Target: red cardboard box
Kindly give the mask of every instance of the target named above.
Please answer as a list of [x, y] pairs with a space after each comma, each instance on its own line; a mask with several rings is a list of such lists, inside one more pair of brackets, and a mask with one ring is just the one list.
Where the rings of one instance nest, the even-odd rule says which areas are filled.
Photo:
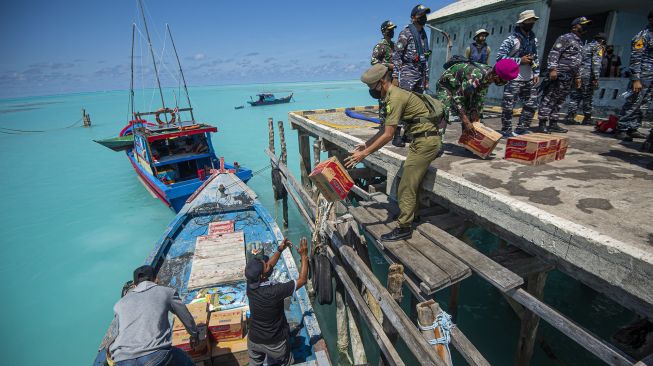
[[242, 310], [240, 308], [235, 310], [231, 310], [212, 312], [210, 316], [208, 329], [213, 339], [218, 342], [231, 340], [235, 340], [243, 338], [244, 330]]
[[499, 133], [479, 122], [473, 123], [474, 134], [470, 131], [464, 131], [460, 137], [458, 143], [465, 147], [467, 149], [483, 159], [487, 158], [493, 151], [502, 135]]
[[559, 140], [558, 151], [557, 149], [555, 160], [560, 160], [564, 159], [567, 151], [569, 140], [567, 137], [560, 137]]
[[[186, 305], [195, 322], [198, 327], [203, 326], [207, 327], [208, 321], [208, 302], [198, 302], [192, 304]], [[183, 323], [174, 315], [173, 327], [173, 331], [185, 330]]]
[[540, 139], [536, 137], [526, 137], [529, 135], [522, 135], [524, 136], [511, 137], [506, 141], [505, 155], [505, 159], [529, 165], [537, 165], [546, 163], [549, 158], [549, 141]]
[[207, 327], [205, 326], [198, 326], [199, 338], [199, 345], [193, 350], [190, 344], [190, 334], [184, 330], [172, 331], [172, 345], [183, 350], [192, 358], [194, 362], [202, 361], [210, 358], [211, 354], [207, 334]]
[[354, 183], [351, 177], [336, 157], [333, 157], [318, 164], [313, 170], [309, 176], [327, 201], [333, 202], [342, 200], [346, 198]]

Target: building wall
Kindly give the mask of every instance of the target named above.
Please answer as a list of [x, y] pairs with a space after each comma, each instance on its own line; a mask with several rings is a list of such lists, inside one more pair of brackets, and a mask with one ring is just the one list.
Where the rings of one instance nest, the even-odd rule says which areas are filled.
[[[522, 11], [530, 9], [534, 10], [539, 19], [534, 28], [539, 44], [538, 54], [542, 56], [549, 14], [549, 8], [544, 1], [537, 0], [529, 4], [515, 6], [508, 8], [495, 8], [491, 11], [478, 14], [474, 14], [442, 21], [435, 20], [428, 24], [441, 29], [450, 34], [453, 45], [450, 55], [463, 55], [465, 50], [473, 41], [473, 34], [480, 28], [485, 28], [490, 34], [487, 39], [487, 43], [491, 47], [490, 64], [494, 64], [497, 50], [505, 38], [511, 34], [519, 15]], [[431, 47], [433, 52], [430, 62], [430, 89], [435, 89], [436, 84], [443, 71], [443, 65], [446, 61], [447, 43], [442, 34], [431, 29], [430, 39]], [[501, 100], [503, 88], [492, 85], [488, 92], [488, 99]]]
[[616, 15], [615, 28], [610, 41], [615, 47], [615, 53], [621, 57], [622, 65], [627, 68], [630, 60], [630, 47], [632, 38], [640, 31], [646, 27], [648, 23], [647, 16], [647, 12], [643, 11], [638, 13], [633, 13], [620, 11], [616, 11]]

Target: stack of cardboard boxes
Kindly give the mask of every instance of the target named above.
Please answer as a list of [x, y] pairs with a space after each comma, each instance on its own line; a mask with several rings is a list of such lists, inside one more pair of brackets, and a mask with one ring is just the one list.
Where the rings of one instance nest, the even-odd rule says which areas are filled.
[[508, 138], [506, 144], [505, 155], [505, 159], [528, 165], [540, 165], [555, 161], [564, 159], [568, 145], [568, 138], [559, 135], [535, 133], [533, 134], [524, 135]]
[[248, 364], [247, 347], [247, 338], [245, 334], [246, 314], [243, 308], [228, 310], [208, 312], [208, 302], [198, 302], [187, 306], [196, 323], [200, 336], [200, 345], [193, 350], [190, 345], [190, 336], [179, 319], [175, 316], [173, 326], [173, 346], [178, 347], [188, 353], [196, 364], [201, 364], [207, 361], [214, 365], [225, 365], [240, 366]]

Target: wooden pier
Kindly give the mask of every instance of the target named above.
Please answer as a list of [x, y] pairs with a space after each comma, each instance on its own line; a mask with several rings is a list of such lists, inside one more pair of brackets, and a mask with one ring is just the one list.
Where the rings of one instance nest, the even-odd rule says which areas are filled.
[[[378, 132], [375, 124], [347, 117], [342, 109], [290, 112], [288, 121], [299, 137], [300, 179], [293, 177], [286, 164], [285, 137], [281, 128], [282, 150], [280, 159], [274, 152], [274, 124], [269, 120], [270, 147], [267, 151], [277, 176], [275, 191], [282, 189], [294, 202], [311, 229], [328, 242], [328, 253], [339, 290], [346, 292], [347, 304], [358, 312], [378, 342], [383, 364], [404, 365], [393, 346], [398, 333], [420, 364], [445, 365], [450, 363], [441, 346], [428, 344], [426, 332], [418, 329], [418, 319], [430, 319], [440, 306], [434, 301], [434, 293], [450, 287], [449, 312], [456, 320], [460, 283], [474, 273], [497, 289], [507, 300], [521, 321], [520, 335], [516, 341], [515, 365], [528, 365], [533, 352], [539, 320], [545, 321], [608, 365], [648, 365], [652, 356], [639, 362], [542, 301], [547, 274], [555, 268], [584, 283], [638, 314], [651, 320], [653, 305], [653, 208], [653, 157], [610, 139], [590, 132], [588, 127], [573, 127], [568, 135], [571, 144], [566, 159], [541, 166], [525, 166], [503, 160], [503, 144], [499, 144], [492, 159], [481, 161], [456, 144], [460, 131], [459, 125], [450, 126], [445, 137], [445, 155], [433, 162], [422, 184], [420, 220], [410, 240], [383, 243], [378, 237], [395, 226], [394, 218], [398, 211], [395, 194], [407, 150], [389, 145], [363, 160], [364, 166], [349, 171], [357, 182], [347, 202], [335, 204], [324, 225], [314, 226], [322, 205], [308, 175], [324, 151], [343, 160], [349, 150]], [[483, 253], [462, 239], [469, 227], [481, 227], [498, 236], [502, 244], [495, 253]], [[470, 365], [490, 365], [486, 359], [458, 328], [451, 329], [450, 343]], [[367, 251], [367, 244], [374, 245], [389, 263], [394, 265], [385, 287], [372, 273]], [[414, 301], [411, 314], [406, 314], [399, 306], [403, 281]], [[498, 119], [487, 118], [486, 124], [496, 127]]]

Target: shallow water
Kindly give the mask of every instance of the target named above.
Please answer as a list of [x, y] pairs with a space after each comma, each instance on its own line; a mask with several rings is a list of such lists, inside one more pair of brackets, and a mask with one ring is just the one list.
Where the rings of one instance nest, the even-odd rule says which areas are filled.
[[[142, 263], [174, 214], [157, 199], [151, 197], [141, 185], [123, 153], [115, 153], [91, 141], [113, 136], [124, 126], [128, 115], [126, 90], [0, 100], [0, 188], [5, 195], [0, 213], [0, 271], [3, 278], [0, 289], [8, 297], [0, 306], [2, 316], [0, 365], [81, 365], [90, 363], [112, 317], [112, 306], [118, 300], [123, 283], [131, 277], [131, 271]], [[219, 132], [212, 138], [219, 155], [256, 170], [264, 168], [270, 164], [263, 151], [268, 142], [267, 117], [287, 121], [287, 111], [373, 104], [363, 84], [352, 82], [333, 82], [203, 87], [190, 89], [196, 119], [217, 125]], [[478, 277], [473, 276], [462, 283], [458, 325], [494, 365], [512, 364], [519, 328], [517, 318], [499, 293]], [[632, 317], [631, 313], [562, 274], [554, 271], [549, 277], [545, 292], [546, 301], [605, 338]], [[542, 322], [538, 334], [557, 359], [552, 359], [537, 345], [533, 365], [602, 364], [555, 329]], [[282, 96], [293, 91], [295, 101], [289, 104], [233, 110], [259, 91], [270, 91]], [[259, 195], [262, 202], [280, 222], [281, 208], [273, 202], [269, 169], [254, 177], [249, 184]], [[334, 306], [318, 306], [316, 310], [331, 351], [335, 350]], [[309, 233], [291, 202], [289, 237], [294, 241]], [[289, 167], [298, 175], [297, 137], [286, 122]], [[481, 230], [470, 230], [469, 234], [482, 250], [491, 250], [497, 239]], [[152, 89], [136, 92], [137, 110], [147, 110], [159, 97]], [[86, 108], [93, 122], [93, 128], [68, 127], [80, 118], [80, 108]], [[372, 251], [373, 268], [382, 279], [387, 275], [387, 266], [380, 255]], [[376, 353], [368, 333], [366, 338], [370, 354]], [[446, 305], [448, 291], [438, 295], [441, 304]], [[166, 90], [167, 103], [174, 101], [171, 90]], [[403, 305], [407, 310], [411, 303], [406, 295]], [[20, 132], [16, 130], [47, 131], [41, 132]]]

